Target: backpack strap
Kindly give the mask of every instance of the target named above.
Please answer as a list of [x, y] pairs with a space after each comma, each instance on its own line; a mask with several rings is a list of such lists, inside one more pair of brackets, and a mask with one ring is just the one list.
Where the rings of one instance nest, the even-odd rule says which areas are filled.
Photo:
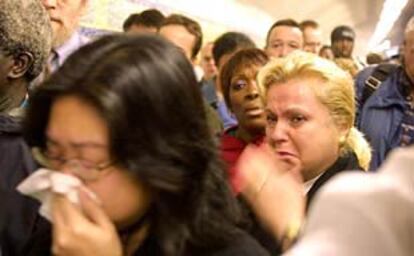
[[359, 107], [362, 108], [362, 107], [368, 98], [378, 89], [382, 82], [386, 80], [390, 73], [392, 73], [398, 66], [399, 65], [391, 64], [381, 64], [376, 67], [375, 68], [369, 77], [365, 80], [364, 85], [362, 96], [362, 97], [359, 103]]

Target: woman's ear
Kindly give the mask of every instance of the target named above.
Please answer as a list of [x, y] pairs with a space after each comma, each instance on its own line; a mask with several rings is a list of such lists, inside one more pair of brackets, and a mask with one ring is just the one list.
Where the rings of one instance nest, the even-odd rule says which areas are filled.
[[341, 124], [337, 126], [338, 128], [339, 136], [340, 140], [343, 139], [341, 140], [346, 140], [347, 136], [348, 137], [350, 130], [352, 127], [349, 125], [345, 124]]
[[12, 58], [12, 62], [13, 62], [10, 70], [8, 74], [8, 78], [16, 79], [24, 76], [29, 69], [33, 64], [34, 60], [34, 58], [32, 54], [27, 52], [24, 52]]

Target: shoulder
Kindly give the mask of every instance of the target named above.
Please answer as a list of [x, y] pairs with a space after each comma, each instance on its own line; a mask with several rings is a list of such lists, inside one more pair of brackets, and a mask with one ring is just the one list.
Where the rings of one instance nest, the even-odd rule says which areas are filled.
[[36, 164], [31, 155], [30, 149], [23, 138], [21, 124], [20, 120], [12, 117], [0, 115], [0, 176], [3, 180], [7, 180], [7, 186], [12, 187], [22, 180], [25, 177], [36, 168]]
[[221, 151], [226, 152], [236, 152], [240, 154], [244, 149], [246, 147], [246, 143], [234, 136], [235, 131], [236, 133], [237, 127], [236, 125], [225, 130], [222, 134], [220, 138], [221, 147]]
[[8, 116], [10, 115], [0, 114], [0, 135], [3, 134], [21, 134], [21, 119], [16, 117]]

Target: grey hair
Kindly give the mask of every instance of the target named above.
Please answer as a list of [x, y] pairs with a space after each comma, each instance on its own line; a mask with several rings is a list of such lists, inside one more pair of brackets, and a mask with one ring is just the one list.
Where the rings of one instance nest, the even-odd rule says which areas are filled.
[[407, 33], [414, 30], [414, 16], [412, 17], [411, 17], [407, 23], [407, 24], [405, 28], [405, 33]]
[[2, 0], [0, 3], [0, 49], [6, 54], [15, 57], [24, 52], [30, 53], [33, 57], [33, 62], [24, 76], [29, 82], [39, 75], [50, 53], [53, 33], [48, 14], [39, 0]]

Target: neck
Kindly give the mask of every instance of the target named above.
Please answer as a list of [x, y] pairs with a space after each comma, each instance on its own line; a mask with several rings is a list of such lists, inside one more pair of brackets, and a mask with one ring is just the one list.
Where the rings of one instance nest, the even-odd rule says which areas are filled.
[[244, 129], [243, 128], [239, 126], [236, 131], [236, 135], [235, 133], [236, 138], [237, 138], [245, 142], [246, 143], [250, 143], [254, 141], [257, 138], [261, 136], [264, 136], [265, 130], [264, 132], [264, 128], [258, 128], [254, 130], [250, 130]]
[[129, 256], [130, 255], [134, 255], [134, 254], [143, 243], [145, 239], [148, 235], [149, 227], [150, 226], [148, 222], [146, 222], [138, 229], [130, 234], [126, 237], [122, 239], [123, 247], [125, 254], [125, 255]]
[[27, 84], [23, 80], [19, 80], [17, 81], [12, 82], [8, 85], [7, 85], [5, 90], [1, 92], [0, 93], [0, 113], [6, 113], [12, 110], [13, 109], [17, 108], [21, 105], [25, 98], [27, 93]]

